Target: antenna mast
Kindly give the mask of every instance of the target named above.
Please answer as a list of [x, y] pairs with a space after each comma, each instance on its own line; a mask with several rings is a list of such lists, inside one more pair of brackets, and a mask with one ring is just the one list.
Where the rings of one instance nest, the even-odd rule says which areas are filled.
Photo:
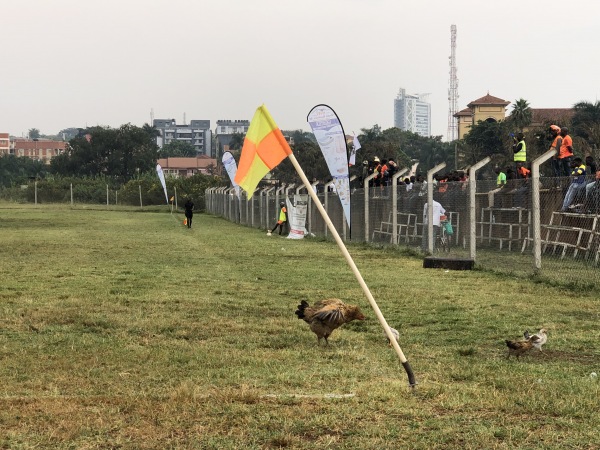
[[458, 138], [457, 119], [455, 115], [458, 111], [457, 104], [458, 106], [458, 83], [456, 63], [456, 36], [457, 30], [456, 25], [451, 25], [451, 54], [449, 58], [450, 72], [450, 77], [448, 93], [449, 106], [448, 121], [447, 140], [451, 142]]

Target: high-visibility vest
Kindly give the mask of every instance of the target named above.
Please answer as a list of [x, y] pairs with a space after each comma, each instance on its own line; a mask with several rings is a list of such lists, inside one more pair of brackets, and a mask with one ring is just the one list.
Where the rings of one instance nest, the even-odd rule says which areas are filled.
[[280, 221], [284, 222], [287, 220], [286, 216], [287, 210], [285, 206], [281, 208], [279, 218]]
[[526, 161], [526, 144], [524, 140], [520, 140], [519, 144], [522, 144], [520, 152], [514, 153], [514, 161], [517, 162], [521, 161], [522, 162]]
[[497, 180], [497, 186], [500, 186], [506, 184], [507, 180], [506, 178], [506, 174], [502, 172], [501, 171], [498, 175]]

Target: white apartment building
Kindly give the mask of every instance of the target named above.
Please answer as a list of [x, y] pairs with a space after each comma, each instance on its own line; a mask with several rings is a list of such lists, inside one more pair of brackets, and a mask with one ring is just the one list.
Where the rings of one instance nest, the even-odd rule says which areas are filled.
[[403, 130], [413, 132], [425, 137], [431, 137], [431, 106], [428, 100], [428, 94], [406, 94], [406, 90], [401, 88], [394, 102], [394, 126]]

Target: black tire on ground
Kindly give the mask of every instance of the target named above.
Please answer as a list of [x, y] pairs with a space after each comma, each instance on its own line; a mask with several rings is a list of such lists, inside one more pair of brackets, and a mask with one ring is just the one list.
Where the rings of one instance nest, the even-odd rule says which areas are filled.
[[473, 259], [442, 257], [428, 256], [424, 258], [423, 268], [439, 268], [451, 270], [472, 270], [474, 267], [474, 261]]

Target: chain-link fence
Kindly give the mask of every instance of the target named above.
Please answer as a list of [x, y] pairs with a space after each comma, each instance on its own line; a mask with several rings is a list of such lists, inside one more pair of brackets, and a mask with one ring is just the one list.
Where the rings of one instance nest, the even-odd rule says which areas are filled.
[[[566, 285], [600, 288], [600, 183], [595, 183], [593, 176], [580, 186], [575, 186], [569, 177], [539, 178], [539, 171], [532, 169], [533, 178], [525, 179], [512, 179], [499, 188], [494, 180], [476, 180], [476, 170], [470, 171], [469, 181], [438, 183], [434, 181], [405, 185], [393, 183], [389, 186], [368, 186], [351, 191], [351, 229], [346, 226], [342, 208], [335, 192], [321, 192], [316, 195], [339, 234], [345, 241], [374, 243], [407, 247], [424, 254], [452, 258], [472, 258], [479, 267], [518, 276], [533, 276]], [[257, 190], [249, 202], [244, 192], [238, 199], [233, 188], [211, 188], [206, 191], [207, 211], [247, 226], [264, 229], [272, 227], [276, 220], [279, 202], [296, 193], [306, 193], [305, 188], [283, 187], [279, 189], [268, 188]], [[311, 197], [308, 199], [307, 233], [317, 236], [327, 236], [329, 232]], [[429, 238], [429, 223], [433, 224], [431, 242]], [[427, 205], [427, 198], [433, 198], [431, 210]], [[443, 210], [437, 210], [436, 201]]]
[[194, 201], [196, 210], [204, 210], [204, 192], [193, 187], [188, 190], [170, 186], [168, 190], [169, 194], [168, 202], [163, 189], [158, 181], [149, 185], [145, 183], [127, 183], [126, 185], [116, 186], [109, 183], [99, 183], [93, 180], [79, 180], [71, 183], [36, 181], [24, 185], [0, 189], [0, 199], [10, 202], [36, 204], [65, 204], [73, 207], [93, 205], [111, 207], [133, 207], [146, 208], [152, 206], [163, 206], [168, 203], [172, 206], [181, 208], [185, 202], [184, 198], [190, 196]]

